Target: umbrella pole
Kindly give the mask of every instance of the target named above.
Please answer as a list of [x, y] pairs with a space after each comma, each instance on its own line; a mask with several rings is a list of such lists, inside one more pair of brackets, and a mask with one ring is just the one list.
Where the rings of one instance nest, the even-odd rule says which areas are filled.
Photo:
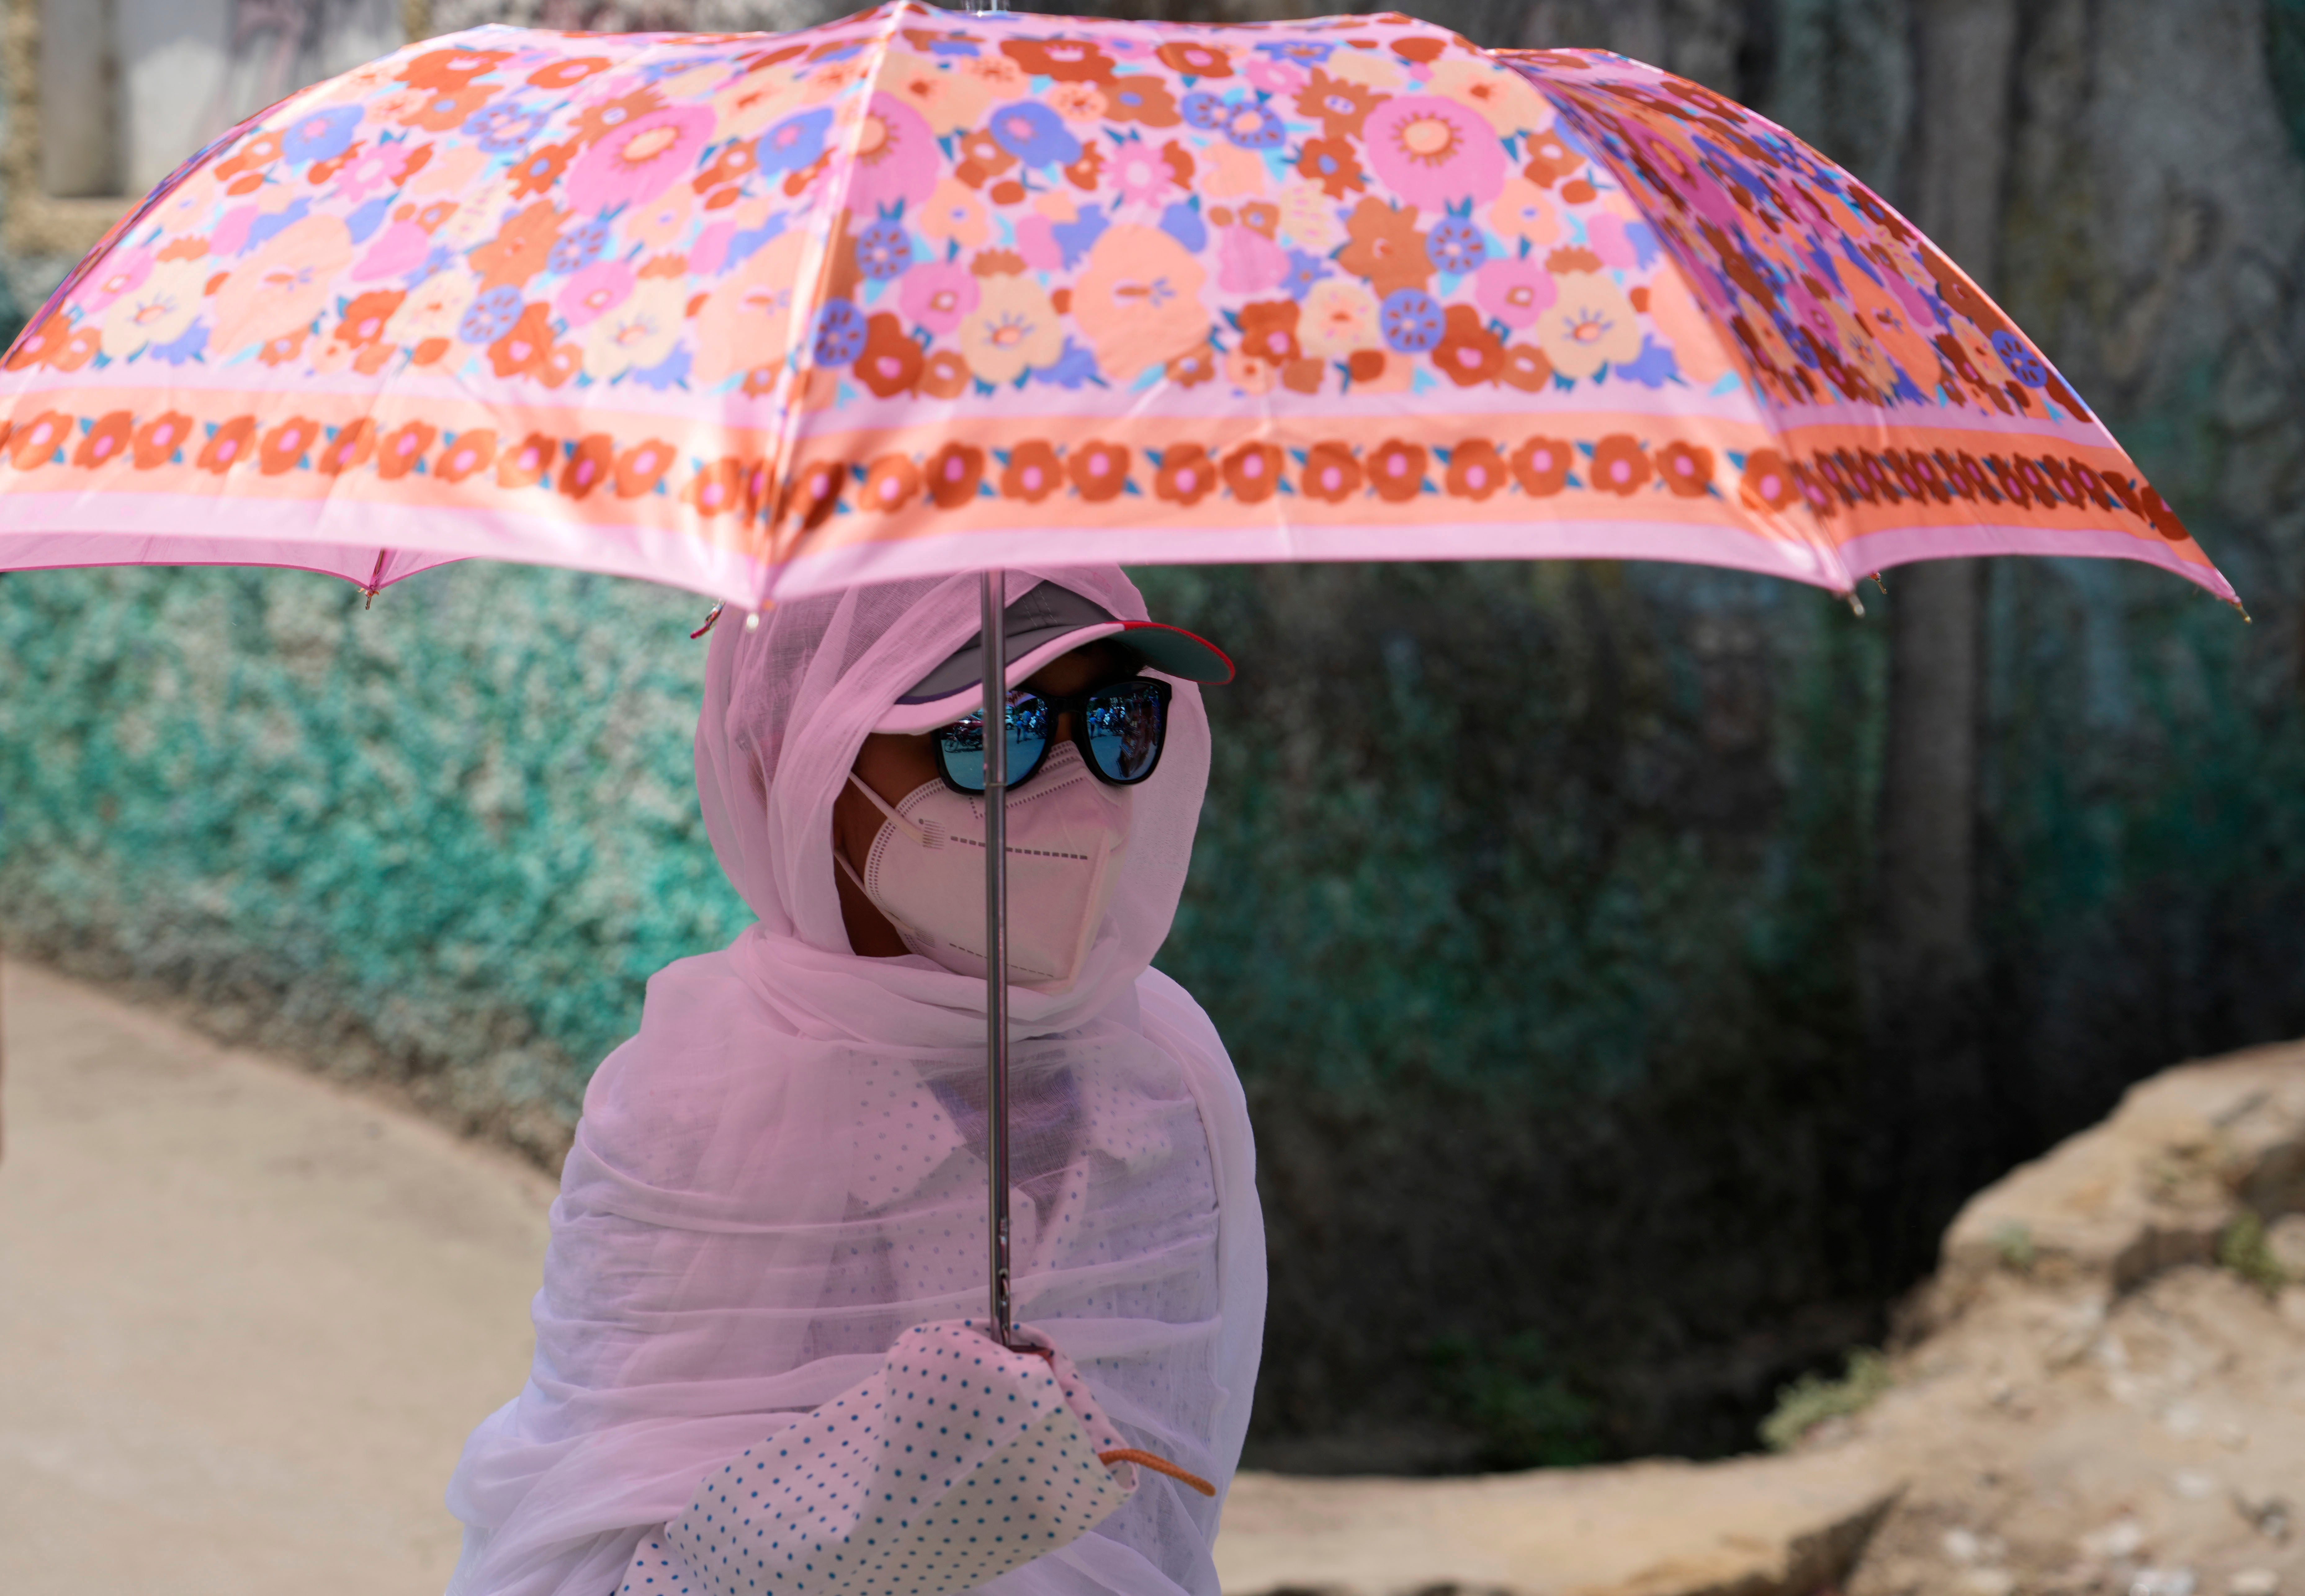
[[[990, 1303], [993, 1335], [1002, 1346], [1013, 1346], [1012, 1323], [1008, 1159], [1009, 1146], [1008, 1101], [1005, 809], [1008, 744], [1006, 707], [1005, 573], [997, 568], [985, 571], [981, 577], [982, 636], [983, 668], [987, 947], [987, 1145], [989, 1194]], [[970, 14], [997, 13], [1006, 10], [1006, 0], [962, 0]]]
[[987, 1090], [986, 1093], [990, 1303], [993, 1337], [1005, 1347], [1012, 1345], [1009, 1176], [1008, 1048], [1006, 899], [1007, 869], [1005, 811], [1008, 743], [1006, 709], [1005, 573], [998, 568], [985, 571], [981, 577], [986, 874]]

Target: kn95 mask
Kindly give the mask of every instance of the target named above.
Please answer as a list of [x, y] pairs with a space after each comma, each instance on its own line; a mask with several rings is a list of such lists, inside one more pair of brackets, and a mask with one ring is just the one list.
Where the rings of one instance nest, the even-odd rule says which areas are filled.
[[[1008, 795], [1008, 967], [1012, 984], [1061, 994], [1074, 985], [1111, 903], [1129, 835], [1132, 789], [1097, 781], [1070, 743], [1053, 750], [1028, 785]], [[981, 795], [957, 792], [940, 779], [923, 783], [893, 807], [851, 772], [848, 778], [886, 817], [860, 872], [835, 850], [838, 864], [896, 928], [909, 949], [965, 976], [985, 974], [984, 801]]]

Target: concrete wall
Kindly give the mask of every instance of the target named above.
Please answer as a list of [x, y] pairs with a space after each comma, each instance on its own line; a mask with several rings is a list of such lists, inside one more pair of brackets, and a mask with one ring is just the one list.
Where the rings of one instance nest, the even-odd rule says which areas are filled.
[[[124, 191], [139, 194], [157, 183], [205, 140], [303, 85], [334, 75], [398, 47], [404, 39], [399, 0], [301, 0], [259, 9], [243, 0], [111, 0], [122, 109], [121, 161]], [[280, 19], [277, 26], [255, 26], [259, 17]]]
[[426, 25], [427, 7], [393, 0], [4, 0], [0, 30], [0, 324], [27, 314], [134, 198], [154, 187], [209, 138], [295, 89], [385, 53]]

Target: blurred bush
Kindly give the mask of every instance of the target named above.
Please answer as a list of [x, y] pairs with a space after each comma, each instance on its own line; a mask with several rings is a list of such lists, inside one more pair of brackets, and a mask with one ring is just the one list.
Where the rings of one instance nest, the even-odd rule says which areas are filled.
[[1849, 1351], [1845, 1374], [1837, 1380], [1809, 1372], [1781, 1390], [1776, 1406], [1759, 1427], [1759, 1437], [1771, 1452], [1792, 1451], [1812, 1430], [1832, 1419], [1848, 1417], [1863, 1411], [1891, 1388], [1894, 1380], [1886, 1358], [1876, 1349], [1859, 1347]]

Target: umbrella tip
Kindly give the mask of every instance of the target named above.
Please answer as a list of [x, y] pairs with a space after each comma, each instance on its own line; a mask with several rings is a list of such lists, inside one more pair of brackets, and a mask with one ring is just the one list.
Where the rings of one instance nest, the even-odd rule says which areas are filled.
[[1854, 588], [1844, 591], [1841, 595], [1852, 614], [1862, 618], [1867, 613], [1861, 600]]
[[1880, 572], [1876, 571], [1871, 574], [1870, 578], [1883, 595], [1886, 593], [1885, 583]]
[[716, 603], [705, 618], [702, 625], [689, 634], [691, 641], [701, 639], [711, 631], [725, 609], [725, 603]]
[[363, 607], [364, 611], [372, 608], [374, 600], [378, 594], [378, 590], [374, 587], [363, 587], [364, 599]]
[[2253, 621], [2242, 602], [2236, 597], [2228, 601], [2240, 615], [2245, 624], [2253, 624]]

